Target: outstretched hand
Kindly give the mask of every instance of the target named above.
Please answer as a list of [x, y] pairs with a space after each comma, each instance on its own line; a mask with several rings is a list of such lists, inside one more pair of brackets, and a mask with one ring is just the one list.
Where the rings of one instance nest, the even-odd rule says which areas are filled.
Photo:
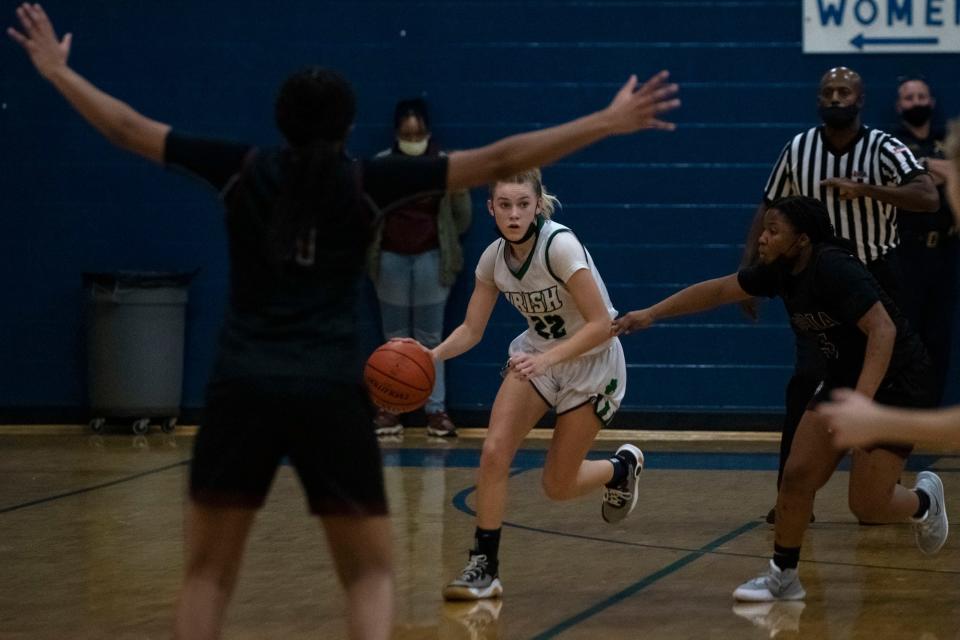
[[656, 129], [672, 131], [676, 128], [676, 124], [662, 120], [660, 116], [679, 107], [681, 103], [677, 95], [680, 87], [674, 83], [668, 83], [669, 72], [664, 70], [657, 73], [637, 88], [638, 81], [636, 75], [632, 75], [618, 92], [606, 110], [607, 114], [611, 119], [611, 124], [614, 133], [630, 133], [643, 129]]
[[52, 24], [40, 4], [24, 3], [15, 10], [23, 32], [9, 26], [6, 33], [25, 50], [39, 73], [48, 79], [58, 69], [66, 67], [72, 41], [72, 34], [67, 34], [59, 41]]
[[836, 447], [842, 449], [869, 446], [885, 436], [878, 426], [884, 410], [867, 397], [851, 389], [838, 389], [832, 393], [830, 402], [825, 402], [818, 405], [817, 412], [825, 417], [828, 430]]
[[617, 336], [648, 328], [653, 324], [655, 320], [653, 315], [649, 308], [629, 312], [613, 321], [613, 332]]

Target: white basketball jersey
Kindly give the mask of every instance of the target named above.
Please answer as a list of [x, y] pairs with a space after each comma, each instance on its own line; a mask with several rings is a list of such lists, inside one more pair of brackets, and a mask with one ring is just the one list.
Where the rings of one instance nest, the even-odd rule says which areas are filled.
[[[604, 283], [589, 253], [568, 228], [551, 220], [540, 219], [541, 223], [535, 246], [523, 264], [510, 266], [506, 260], [510, 244], [500, 238], [487, 247], [478, 264], [476, 275], [481, 280], [495, 285], [505, 297], [528, 321], [527, 337], [530, 344], [539, 351], [545, 351], [579, 331], [585, 322], [565, 284], [566, 280], [581, 268], [589, 269], [598, 287], [611, 319], [615, 318], [617, 313], [610, 300]], [[609, 345], [606, 341], [583, 355], [602, 352]]]

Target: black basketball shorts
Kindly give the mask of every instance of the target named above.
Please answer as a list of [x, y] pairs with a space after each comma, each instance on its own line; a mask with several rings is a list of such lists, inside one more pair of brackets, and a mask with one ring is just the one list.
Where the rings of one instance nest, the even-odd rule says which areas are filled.
[[374, 412], [365, 389], [360, 384], [309, 381], [293, 378], [260, 378], [210, 382], [208, 386], [205, 415], [195, 442], [190, 478], [190, 498], [201, 504], [258, 508], [263, 505], [279, 465], [286, 459], [293, 466], [305, 491], [310, 511], [319, 515], [370, 516], [387, 514], [381, 455], [372, 423]]

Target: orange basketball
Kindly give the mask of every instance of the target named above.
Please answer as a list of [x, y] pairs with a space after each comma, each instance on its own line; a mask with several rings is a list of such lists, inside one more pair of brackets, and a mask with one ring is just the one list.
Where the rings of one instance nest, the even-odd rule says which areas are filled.
[[391, 340], [373, 352], [366, 362], [364, 376], [371, 398], [376, 405], [393, 413], [405, 413], [416, 409], [424, 405], [433, 389], [435, 378], [435, 370], [432, 358], [419, 344], [395, 340]]

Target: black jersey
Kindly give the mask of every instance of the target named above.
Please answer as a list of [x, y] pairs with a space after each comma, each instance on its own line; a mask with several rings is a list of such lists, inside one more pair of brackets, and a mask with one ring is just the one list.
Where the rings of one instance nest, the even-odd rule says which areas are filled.
[[[935, 212], [901, 212], [898, 221], [902, 237], [909, 234], [918, 235], [925, 235], [930, 231], [948, 232], [954, 225], [954, 219], [946, 198], [943, 185], [939, 185], [937, 189], [940, 197], [940, 209]], [[918, 159], [924, 160], [928, 158], [939, 159], [944, 159], [944, 141], [946, 134], [943, 129], [934, 129], [926, 139], [918, 139], [905, 127], [901, 127], [896, 133], [897, 137], [903, 142]]]
[[829, 386], [855, 387], [863, 365], [867, 337], [856, 325], [862, 316], [878, 302], [882, 303], [897, 329], [894, 348], [884, 381], [892, 379], [926, 355], [920, 340], [910, 328], [899, 310], [856, 256], [837, 246], [817, 245], [808, 265], [800, 274], [791, 274], [779, 265], [759, 265], [741, 270], [738, 274], [739, 285], [747, 293], [754, 296], [779, 297], [783, 299], [793, 331], [800, 337], [811, 336], [815, 338], [826, 362]]
[[357, 197], [344, 211], [326, 212], [323, 218], [328, 221], [299, 239], [288, 255], [278, 249], [273, 229], [276, 204], [289, 158], [284, 149], [259, 150], [249, 145], [193, 137], [171, 132], [165, 144], [165, 164], [198, 176], [218, 190], [225, 206], [230, 263], [230, 301], [220, 339], [220, 348], [212, 378], [216, 380], [271, 376], [342, 380], [360, 379], [360, 361], [357, 349], [357, 293], [372, 221], [380, 214], [408, 199], [446, 190], [447, 157], [413, 158], [393, 156], [358, 162], [343, 156], [342, 167], [356, 184]]

